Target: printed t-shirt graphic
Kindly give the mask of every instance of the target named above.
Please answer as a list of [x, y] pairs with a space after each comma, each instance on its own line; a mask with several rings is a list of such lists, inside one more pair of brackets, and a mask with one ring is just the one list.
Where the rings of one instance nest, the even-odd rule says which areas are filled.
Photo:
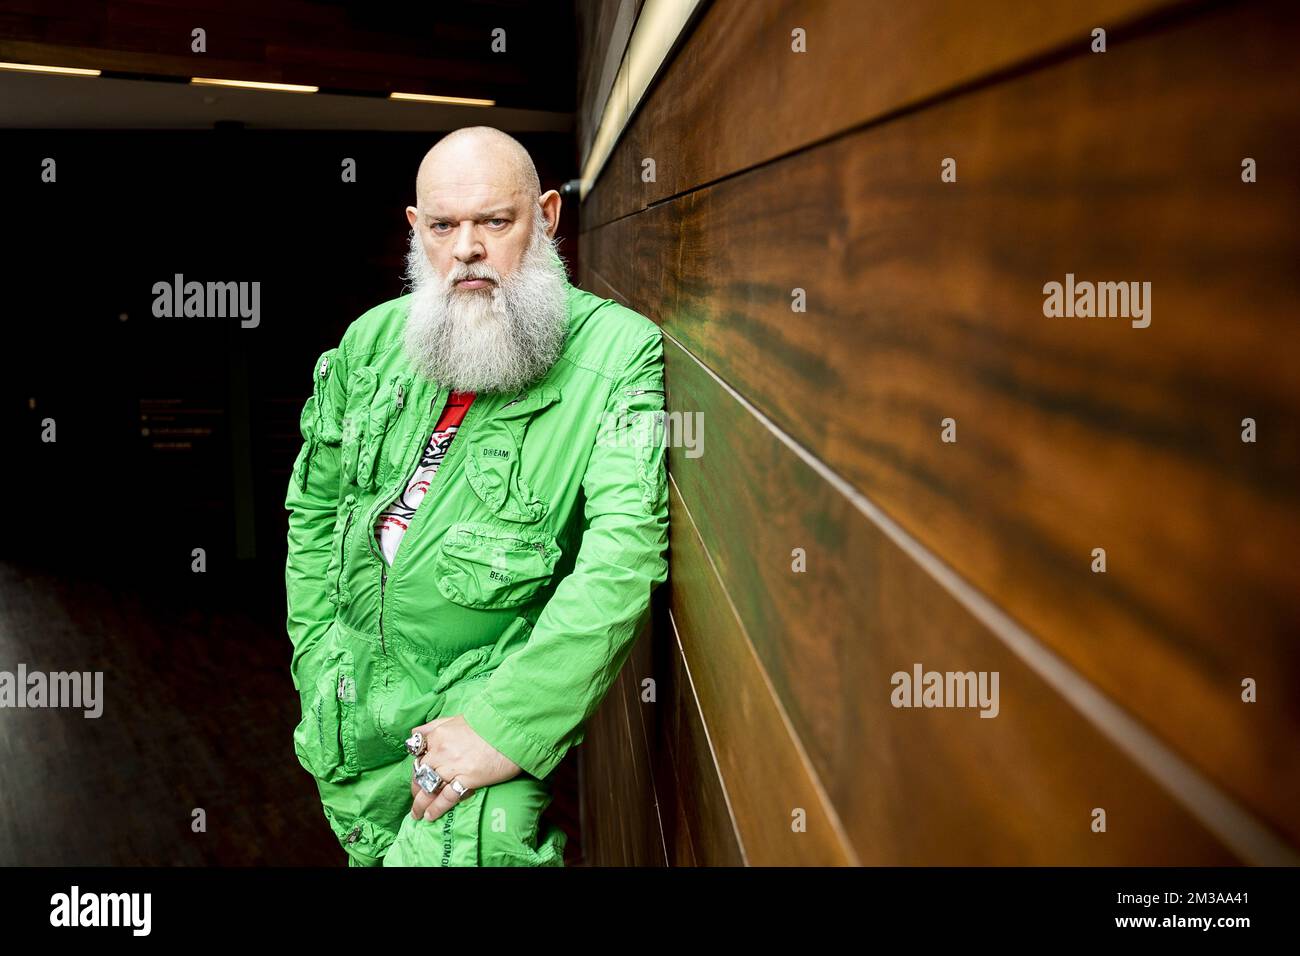
[[473, 392], [451, 392], [420, 460], [405, 489], [380, 515], [375, 526], [375, 534], [386, 562], [391, 566], [399, 545], [420, 503], [423, 499], [459, 428], [475, 396]]

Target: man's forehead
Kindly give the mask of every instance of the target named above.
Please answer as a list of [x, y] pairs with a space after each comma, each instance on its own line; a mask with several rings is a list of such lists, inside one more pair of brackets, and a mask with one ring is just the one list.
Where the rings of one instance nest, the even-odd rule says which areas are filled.
[[524, 198], [518, 188], [502, 183], [479, 181], [427, 183], [417, 197], [418, 207], [424, 213], [467, 213], [500, 210], [518, 211], [524, 203]]

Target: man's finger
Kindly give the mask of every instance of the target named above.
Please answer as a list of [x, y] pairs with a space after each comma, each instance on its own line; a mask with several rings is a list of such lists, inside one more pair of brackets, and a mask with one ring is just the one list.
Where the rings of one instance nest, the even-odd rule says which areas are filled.
[[451, 780], [456, 779], [454, 774], [443, 787], [437, 793], [431, 803], [423, 812], [424, 819], [430, 821], [435, 820], [461, 800], [466, 798], [473, 793], [473, 789], [467, 789], [462, 797], [451, 785]]
[[414, 797], [412, 808], [412, 814], [413, 818], [418, 819], [423, 816], [430, 804], [434, 802], [436, 795], [427, 793], [416, 784], [417, 791]]
[[452, 719], [451, 717], [438, 717], [429, 722], [412, 728], [411, 733], [419, 732], [427, 738], [432, 731], [440, 724]]
[[449, 781], [455, 778], [458, 773], [452, 768], [448, 768], [444, 771], [433, 764], [430, 756], [426, 754], [420, 761], [420, 765], [429, 767], [435, 771], [443, 781], [436, 794], [429, 794], [419, 785], [414, 776], [414, 767], [412, 780], [413, 794], [415, 798], [412, 809], [412, 816], [417, 819], [426, 813], [428, 808], [448, 787]]

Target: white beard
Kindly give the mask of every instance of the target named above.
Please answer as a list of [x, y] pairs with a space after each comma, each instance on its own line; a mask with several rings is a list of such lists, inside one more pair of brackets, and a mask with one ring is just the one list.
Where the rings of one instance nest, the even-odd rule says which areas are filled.
[[[403, 342], [407, 356], [421, 374], [454, 391], [515, 393], [547, 372], [562, 353], [568, 329], [567, 272], [553, 240], [545, 234], [545, 220], [538, 214], [528, 247], [516, 269], [504, 277], [486, 263], [456, 263], [447, 276], [439, 276], [425, 253], [416, 232], [412, 230], [406, 272], [412, 288]], [[479, 290], [456, 290], [454, 283], [464, 278], [490, 278], [494, 284]]]

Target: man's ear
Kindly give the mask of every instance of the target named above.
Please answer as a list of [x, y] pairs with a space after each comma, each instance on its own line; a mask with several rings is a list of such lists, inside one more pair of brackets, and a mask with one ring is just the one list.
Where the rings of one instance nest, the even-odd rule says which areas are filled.
[[416, 226], [418, 215], [418, 210], [412, 206], [408, 206], [405, 211], [408, 222], [413, 230]]
[[560, 194], [557, 190], [552, 189], [542, 194], [538, 201], [547, 224], [546, 233], [548, 237], [554, 238], [558, 230], [562, 201]]

